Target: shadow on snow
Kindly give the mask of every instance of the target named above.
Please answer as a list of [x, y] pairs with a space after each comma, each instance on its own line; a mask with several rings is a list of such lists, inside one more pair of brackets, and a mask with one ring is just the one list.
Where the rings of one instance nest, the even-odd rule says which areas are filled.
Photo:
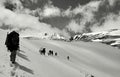
[[27, 56], [19, 52], [17, 52], [17, 55], [22, 58], [28, 61], [30, 61], [27, 57]]
[[15, 68], [16, 70], [19, 66], [19, 69], [31, 74], [34, 74], [33, 70], [30, 69], [24, 66], [19, 64], [20, 63], [16, 63], [15, 66], [14, 70]]

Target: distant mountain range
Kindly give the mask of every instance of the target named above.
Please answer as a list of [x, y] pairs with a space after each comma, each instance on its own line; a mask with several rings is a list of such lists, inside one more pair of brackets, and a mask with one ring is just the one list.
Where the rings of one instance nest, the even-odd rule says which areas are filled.
[[73, 40], [79, 41], [80, 39], [80, 41], [93, 42], [98, 42], [103, 43], [116, 47], [120, 48], [120, 29], [113, 29], [106, 31], [96, 32], [88, 33], [78, 34], [73, 37]]
[[50, 35], [47, 33], [41, 34], [40, 32], [40, 34], [36, 36], [32, 35], [22, 36], [22, 38], [31, 39], [44, 39], [57, 40], [64, 40], [64, 41], [68, 39], [66, 38], [62, 35], [55, 33]]

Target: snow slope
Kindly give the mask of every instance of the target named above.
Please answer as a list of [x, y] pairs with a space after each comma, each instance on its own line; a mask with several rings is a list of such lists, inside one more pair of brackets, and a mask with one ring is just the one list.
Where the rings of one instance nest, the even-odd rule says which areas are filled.
[[[4, 43], [6, 36], [6, 31], [0, 30], [0, 51], [0, 77], [90, 77], [86, 75], [93, 75], [96, 77], [120, 77], [120, 66], [119, 68], [120, 62], [120, 50], [116, 49], [106, 45], [98, 43], [86, 42], [76, 41], [78, 42], [69, 42], [50, 40], [46, 40], [42, 39], [38, 40], [30, 40], [21, 38], [20, 43], [20, 50], [17, 55], [17, 63], [14, 67], [10, 67], [9, 56], [10, 53], [8, 52], [4, 44]], [[44, 56], [40, 55], [39, 52], [40, 47], [44, 47], [48, 50], [52, 49], [53, 51], [58, 53], [58, 56], [48, 56], [47, 54]], [[70, 60], [67, 60], [67, 56], [70, 56]]]

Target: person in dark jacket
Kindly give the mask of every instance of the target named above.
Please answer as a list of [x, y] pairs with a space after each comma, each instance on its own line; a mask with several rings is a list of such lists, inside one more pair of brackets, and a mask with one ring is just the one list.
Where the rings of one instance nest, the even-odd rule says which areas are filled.
[[19, 50], [19, 34], [15, 31], [10, 32], [12, 33], [7, 34], [7, 35], [6, 39], [5, 44], [7, 48], [11, 53], [10, 57], [10, 61], [14, 64], [15, 62], [17, 50]]

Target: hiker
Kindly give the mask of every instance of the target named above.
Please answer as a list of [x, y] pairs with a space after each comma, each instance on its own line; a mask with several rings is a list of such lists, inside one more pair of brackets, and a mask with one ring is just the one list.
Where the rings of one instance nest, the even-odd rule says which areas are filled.
[[70, 58], [68, 55], [67, 57], [68, 61]]
[[55, 56], [57, 56], [57, 52], [55, 52]]
[[13, 31], [8, 34], [7, 35], [6, 39], [5, 44], [8, 50], [12, 53], [10, 55], [10, 60], [14, 65], [15, 62], [17, 50], [19, 50], [19, 34], [15, 31]]
[[41, 55], [45, 55], [46, 51], [46, 48], [41, 48], [39, 51]]
[[53, 51], [51, 50], [49, 50], [48, 55], [52, 55], [53, 57]]

